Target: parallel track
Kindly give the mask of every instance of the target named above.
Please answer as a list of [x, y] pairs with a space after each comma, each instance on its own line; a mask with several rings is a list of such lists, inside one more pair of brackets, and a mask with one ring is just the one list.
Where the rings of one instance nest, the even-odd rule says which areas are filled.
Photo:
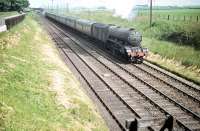
[[[180, 86], [185, 86], [187, 88], [191, 89], [193, 91], [198, 92], [196, 93], [200, 94], [200, 86], [194, 83], [179, 77], [159, 67], [152, 64], [146, 60], [143, 64], [143, 66], [146, 66], [143, 68], [149, 68], [150, 71], [151, 69], [151, 74], [154, 74], [155, 76], [155, 73], [157, 77], [162, 79], [163, 80], [167, 82], [168, 81], [170, 81], [170, 83], [173, 83]], [[148, 72], [150, 72], [149, 70]], [[161, 74], [161, 78], [160, 76]]]
[[[54, 25], [53, 29], [56, 34], [52, 34], [54, 40], [58, 43], [66, 44], [72, 51], [96, 76], [98, 78], [107, 86], [107, 89], [103, 91], [107, 92], [111, 91], [113, 95], [113, 100], [117, 96], [118, 100], [126, 106], [127, 113], [129, 112], [132, 116], [128, 114], [132, 118], [139, 118], [143, 124], [144, 118], [148, 124], [150, 120], [155, 121], [146, 127], [150, 129], [155, 129], [161, 128], [157, 125], [167, 117], [165, 115], [170, 115], [174, 117], [179, 125], [181, 125], [184, 129], [188, 130], [192, 130], [199, 129], [199, 115], [181, 105], [164, 94], [157, 89], [153, 86], [132, 73], [124, 66], [118, 64], [104, 54], [103, 56], [101, 50], [94, 50], [94, 47], [87, 43], [87, 47], [86, 44], [81, 44], [80, 40], [75, 39], [71, 34], [65, 32]], [[107, 107], [108, 110], [124, 130], [125, 129], [124, 125], [125, 119], [120, 122], [119, 118], [112, 114], [112, 111], [110, 109], [108, 105]], [[117, 85], [113, 83], [112, 85], [113, 81], [106, 80], [110, 78], [104, 78], [107, 77], [113, 77], [112, 79], [116, 81], [116, 83], [124, 86], [122, 91], [121, 86], [113, 87]], [[99, 74], [103, 71], [108, 72], [108, 76], [103, 76]], [[151, 118], [149, 115], [154, 109], [157, 113], [154, 117], [152, 114]], [[70, 61], [75, 65], [84, 65], [80, 63], [75, 64], [73, 60]], [[102, 103], [106, 106], [107, 103], [101, 99]], [[186, 93], [182, 93], [193, 99], [191, 96]], [[143, 109], [150, 109], [150, 106], [153, 110], [147, 111]], [[136, 83], [142, 87], [135, 87]], [[100, 98], [100, 95], [94, 91], [96, 95]], [[80, 67], [76, 69], [81, 73]], [[138, 98], [138, 101], [134, 101], [133, 98], [136, 99]], [[133, 106], [131, 106], [135, 103], [139, 103]], [[73, 43], [74, 44], [69, 45], [69, 43]], [[139, 107], [139, 105], [140, 104], [143, 106]], [[199, 100], [193, 100], [197, 102]], [[137, 113], [141, 111], [143, 113]], [[71, 39], [71, 42], [69, 40], [67, 39]], [[150, 118], [145, 118], [146, 116]], [[179, 128], [178, 126], [174, 128]], [[65, 50], [66, 56], [67, 54]], [[160, 118], [157, 116], [161, 116]], [[97, 69], [100, 68], [101, 70]]]

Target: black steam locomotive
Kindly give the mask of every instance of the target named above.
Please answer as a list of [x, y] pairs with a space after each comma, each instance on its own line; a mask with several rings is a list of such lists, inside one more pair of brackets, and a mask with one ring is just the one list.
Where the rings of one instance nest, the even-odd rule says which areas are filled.
[[65, 17], [61, 16], [51, 13], [46, 13], [46, 17], [47, 17], [67, 26], [86, 35], [95, 39], [99, 41], [101, 41], [102, 46], [106, 49], [111, 51], [113, 55], [116, 55], [121, 56], [127, 60], [131, 62], [138, 63], [142, 63], [145, 56], [147, 56], [148, 50], [147, 48], [142, 48], [141, 45], [142, 38], [141, 34], [134, 29], [123, 28], [113, 25], [109, 25], [91, 21], [81, 19], [72, 17]]

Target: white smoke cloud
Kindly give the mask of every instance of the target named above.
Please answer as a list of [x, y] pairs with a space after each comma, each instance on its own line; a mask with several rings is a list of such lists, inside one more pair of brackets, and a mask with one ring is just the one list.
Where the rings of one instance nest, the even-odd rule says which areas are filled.
[[129, 14], [134, 6], [135, 4], [136, 6], [136, 2], [135, 2], [132, 0], [101, 0], [104, 1], [106, 3], [106, 7], [108, 8], [115, 9], [116, 13], [115, 11], [116, 15], [119, 15], [125, 18], [127, 18]]
[[136, 6], [136, 2], [135, 2], [132, 0], [72, 0], [68, 2], [71, 7], [86, 7], [90, 8], [94, 7], [103, 6], [107, 7], [109, 9], [115, 9], [116, 15], [119, 15], [123, 17], [128, 17], [128, 15], [134, 6], [135, 4]]

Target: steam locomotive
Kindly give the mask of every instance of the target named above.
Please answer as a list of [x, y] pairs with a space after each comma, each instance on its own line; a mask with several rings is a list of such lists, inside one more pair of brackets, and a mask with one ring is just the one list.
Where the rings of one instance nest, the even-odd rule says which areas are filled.
[[114, 25], [109, 25], [96, 22], [87, 20], [85, 20], [73, 17], [65, 17], [61, 16], [51, 13], [46, 12], [45, 15], [46, 17], [69, 27], [86, 35], [99, 41], [102, 45], [101, 46], [110, 51], [113, 55], [122, 57], [123, 58], [130, 62], [137, 63], [142, 63], [145, 56], [147, 56], [148, 50], [147, 48], [143, 48], [141, 47], [142, 35], [134, 29], [122, 28], [118, 26]]

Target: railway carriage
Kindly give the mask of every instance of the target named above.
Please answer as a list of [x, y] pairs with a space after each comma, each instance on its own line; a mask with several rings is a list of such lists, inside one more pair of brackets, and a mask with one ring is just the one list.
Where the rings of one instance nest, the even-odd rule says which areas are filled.
[[121, 56], [128, 60], [129, 61], [136, 63], [141, 63], [143, 62], [143, 58], [147, 55], [148, 51], [147, 47], [146, 49], [141, 47], [142, 35], [134, 29], [124, 28], [119, 27], [119, 26], [103, 24], [92, 21], [80, 19], [72, 17], [64, 17], [50, 13], [46, 13], [46, 16], [59, 22], [88, 36], [97, 40], [101, 41], [101, 44], [102, 42], [104, 48], [107, 49], [111, 51], [113, 55]]
[[66, 17], [66, 19], [65, 24], [73, 29], [76, 29], [76, 22], [78, 19], [74, 17]]
[[81, 19], [77, 19], [79, 20], [76, 20], [76, 27], [75, 28], [80, 32], [85, 34], [89, 36], [92, 36], [92, 26], [95, 22], [90, 21]]
[[59, 20], [62, 24], [66, 24], [66, 22], [64, 21], [66, 21], [65, 17], [60, 17], [58, 18]]

